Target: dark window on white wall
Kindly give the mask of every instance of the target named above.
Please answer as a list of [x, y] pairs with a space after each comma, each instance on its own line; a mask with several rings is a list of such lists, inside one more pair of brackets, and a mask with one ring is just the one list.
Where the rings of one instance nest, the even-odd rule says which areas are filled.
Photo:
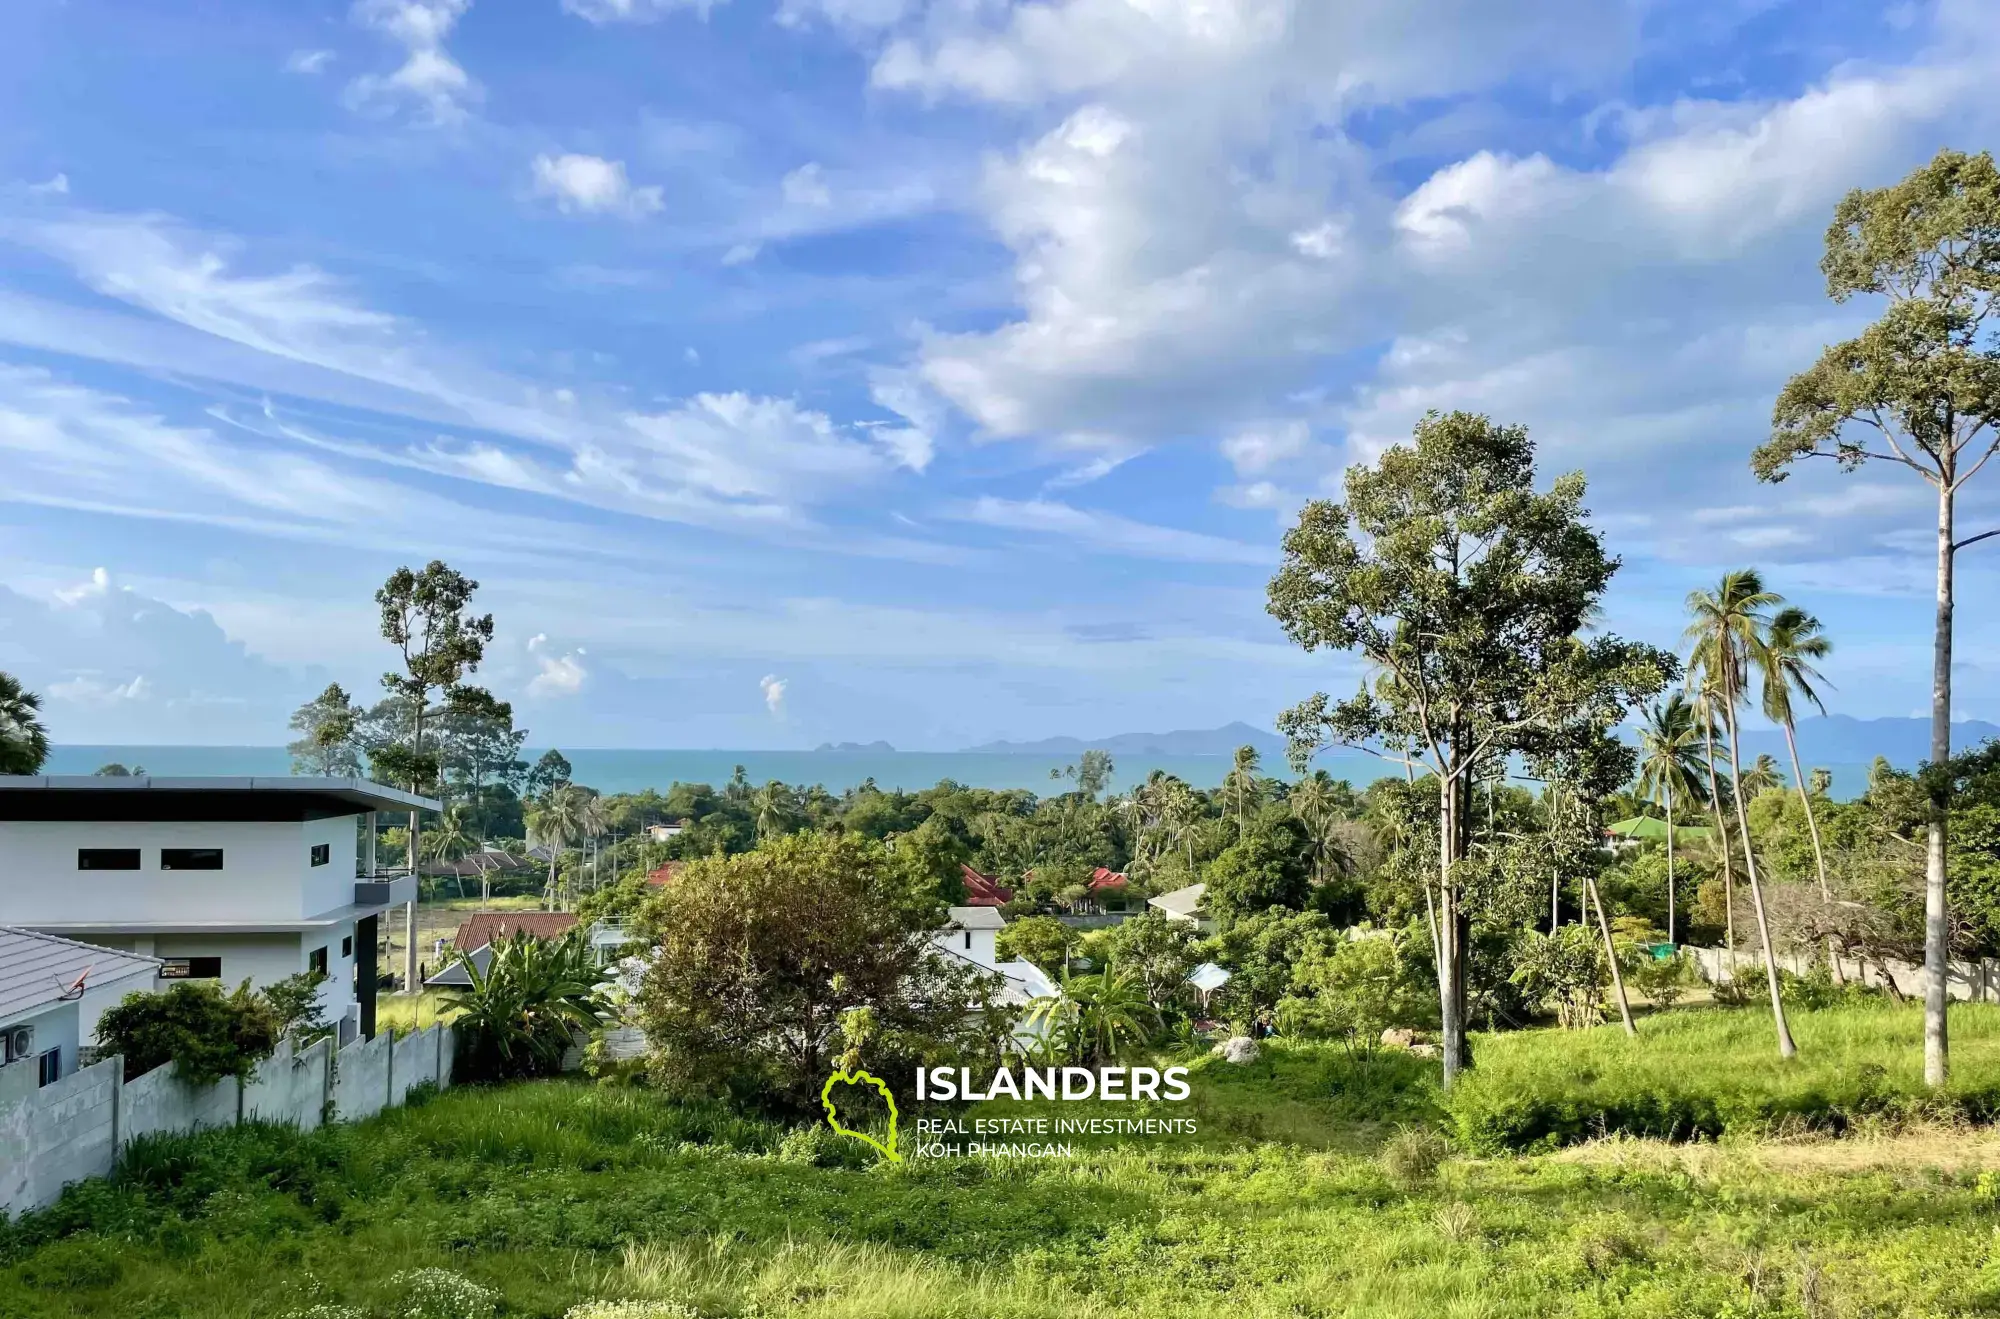
[[60, 1048], [46, 1051], [39, 1056], [39, 1070], [38, 1081], [39, 1085], [45, 1087], [60, 1079], [61, 1074], [60, 1065], [61, 1059]]
[[352, 957], [353, 949], [353, 940], [352, 936], [346, 936], [342, 938], [341, 949], [341, 958], [347, 959]]
[[308, 971], [314, 974], [324, 976], [328, 973], [328, 947], [322, 946], [312, 951], [308, 958]]
[[141, 869], [141, 851], [137, 848], [83, 848], [78, 850], [78, 870], [118, 870], [135, 871]]
[[223, 850], [219, 848], [164, 848], [161, 853], [161, 869], [166, 870], [223, 870]]
[[312, 845], [310, 851], [310, 865], [316, 867], [330, 864], [330, 844], [322, 843]]
[[221, 957], [198, 957], [164, 958], [159, 975], [163, 979], [216, 979], [221, 977]]

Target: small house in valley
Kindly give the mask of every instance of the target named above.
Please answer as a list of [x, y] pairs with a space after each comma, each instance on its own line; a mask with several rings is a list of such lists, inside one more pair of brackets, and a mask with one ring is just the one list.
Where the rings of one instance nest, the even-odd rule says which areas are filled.
[[17, 927], [0, 926], [0, 1105], [11, 1095], [53, 1083], [78, 1069], [80, 1052], [94, 1037], [99, 1016], [129, 993], [155, 990], [161, 965], [159, 959], [91, 945]]

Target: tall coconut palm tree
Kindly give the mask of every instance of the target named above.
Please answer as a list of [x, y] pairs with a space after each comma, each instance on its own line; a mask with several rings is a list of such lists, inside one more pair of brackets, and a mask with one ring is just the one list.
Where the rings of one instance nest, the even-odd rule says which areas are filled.
[[1261, 756], [1254, 746], [1246, 745], [1238, 748], [1234, 754], [1233, 767], [1225, 777], [1222, 785], [1232, 804], [1240, 833], [1245, 824], [1248, 808], [1256, 802], [1258, 791], [1256, 775], [1261, 763]]
[[1668, 943], [1676, 943], [1676, 803], [1699, 802], [1702, 798], [1699, 778], [1702, 766], [1695, 709], [1684, 693], [1675, 692], [1649, 710], [1640, 737], [1643, 758], [1639, 779], [1639, 791], [1663, 807], [1667, 826], [1666, 840]]
[[1733, 953], [1735, 947], [1734, 926], [1734, 872], [1730, 832], [1725, 821], [1723, 796], [1717, 776], [1718, 748], [1716, 725], [1718, 720], [1719, 692], [1712, 682], [1703, 681], [1697, 690], [1694, 704], [1703, 739], [1703, 764], [1705, 771], [1707, 793], [1724, 884], [1725, 908], [1725, 947]]
[[49, 740], [40, 719], [41, 700], [37, 694], [25, 690], [14, 676], [0, 671], [0, 774], [31, 775], [39, 773], [49, 753]]
[[[1824, 714], [1826, 710], [1815, 685], [1826, 681], [1813, 662], [1824, 659], [1833, 649], [1817, 618], [1796, 606], [1787, 606], [1774, 613], [1767, 631], [1762, 678], [1762, 707], [1765, 715], [1784, 729], [1794, 777], [1807, 822], [1824, 906], [1832, 907], [1831, 892], [1814, 803], [1820, 771], [1816, 771], [1811, 789], [1802, 769], [1797, 746], [1794, 695], [1804, 699]], [[1828, 962], [1835, 982], [1843, 980], [1837, 948], [1829, 937]]]
[[1347, 858], [1339, 843], [1336, 828], [1340, 821], [1338, 798], [1333, 779], [1323, 770], [1316, 770], [1301, 777], [1290, 791], [1288, 802], [1294, 814], [1306, 828], [1313, 853], [1313, 882], [1322, 884], [1347, 865]]
[[527, 821], [532, 840], [549, 851], [549, 868], [544, 897], [546, 910], [555, 910], [558, 890], [558, 866], [560, 855], [585, 836], [587, 804], [593, 800], [590, 794], [574, 785], [565, 785], [550, 792]]
[[1789, 1059], [1798, 1052], [1785, 1015], [1777, 968], [1746, 811], [1744, 782], [1737, 751], [1739, 743], [1736, 714], [1749, 674], [1762, 666], [1768, 611], [1782, 602], [1782, 598], [1766, 589], [1754, 568], [1728, 572], [1714, 591], [1696, 590], [1686, 601], [1692, 620], [1685, 634], [1691, 644], [1690, 671], [1714, 680], [1720, 691], [1722, 712], [1728, 739], [1730, 780], [1761, 945], [1780, 1057]]
[[1773, 756], [1767, 753], [1759, 755], [1749, 770], [1743, 772], [1741, 779], [1742, 790], [1748, 800], [1752, 801], [1768, 792], [1780, 790], [1785, 786], [1784, 776]]
[[[445, 863], [457, 861], [471, 849], [472, 839], [466, 828], [467, 808], [461, 804], [447, 809], [429, 831], [421, 836], [421, 845], [424, 853], [434, 861]], [[463, 897], [463, 876], [454, 871], [453, 877], [459, 896]]]

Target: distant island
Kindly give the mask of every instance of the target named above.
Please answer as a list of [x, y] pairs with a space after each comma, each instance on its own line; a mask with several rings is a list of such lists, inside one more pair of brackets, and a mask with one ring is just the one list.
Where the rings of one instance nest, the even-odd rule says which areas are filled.
[[1062, 736], [1027, 742], [997, 741], [963, 749], [970, 754], [1012, 754], [1042, 756], [1075, 756], [1086, 750], [1104, 750], [1114, 755], [1157, 756], [1230, 755], [1244, 745], [1254, 746], [1265, 760], [1282, 759], [1286, 746], [1284, 739], [1273, 732], [1239, 722], [1208, 730], [1184, 730], [1162, 733], [1130, 733], [1089, 740]]
[[894, 754], [896, 749], [886, 741], [878, 740], [864, 744], [855, 742], [823, 743], [814, 749], [814, 753], [845, 753]]

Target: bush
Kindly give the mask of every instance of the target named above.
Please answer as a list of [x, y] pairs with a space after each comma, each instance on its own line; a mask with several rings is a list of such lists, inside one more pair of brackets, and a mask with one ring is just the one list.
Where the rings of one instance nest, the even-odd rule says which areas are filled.
[[1580, 923], [1563, 926], [1551, 935], [1527, 930], [1515, 945], [1515, 967], [1510, 978], [1530, 1001], [1554, 1013], [1563, 1029], [1578, 1029], [1597, 1024], [1601, 1018], [1603, 989], [1608, 979], [1598, 932]]
[[1279, 1017], [1287, 1032], [1338, 1038], [1352, 1054], [1371, 1055], [1385, 1030], [1428, 1020], [1429, 997], [1406, 966], [1397, 939], [1386, 937], [1349, 938], [1339, 940], [1328, 950], [1310, 948], [1293, 973], [1294, 996], [1279, 1002]]
[[193, 1085], [208, 1085], [228, 1075], [247, 1076], [259, 1061], [273, 1054], [282, 1029], [279, 1016], [266, 999], [250, 992], [248, 980], [227, 996], [216, 984], [184, 981], [159, 994], [133, 993], [104, 1013], [99, 1022], [97, 1037], [101, 1051], [123, 1055], [125, 1080], [130, 1081], [172, 1060], [178, 1064], [178, 1076]]
[[1385, 1143], [1379, 1155], [1379, 1162], [1392, 1181], [1404, 1189], [1413, 1189], [1430, 1183], [1451, 1153], [1450, 1145], [1442, 1135], [1428, 1128], [1420, 1127], [1404, 1127]]
[[599, 974], [581, 926], [555, 940], [538, 940], [518, 929], [510, 940], [493, 945], [491, 959], [483, 973], [470, 958], [462, 959], [472, 982], [469, 988], [446, 990], [459, 1014], [453, 1022], [457, 1040], [454, 1068], [457, 1080], [480, 1081], [554, 1075], [581, 1034], [598, 1025], [596, 1005]]
[[492, 1319], [497, 1311], [501, 1293], [452, 1271], [439, 1268], [425, 1268], [399, 1274], [391, 1279], [391, 1285], [402, 1289], [404, 1296], [396, 1311], [399, 1319]]
[[1634, 950], [1624, 971], [1630, 984], [1657, 1007], [1671, 1008], [1698, 979], [1686, 955], [1676, 949], [1667, 959], [1656, 958], [1642, 947]]

